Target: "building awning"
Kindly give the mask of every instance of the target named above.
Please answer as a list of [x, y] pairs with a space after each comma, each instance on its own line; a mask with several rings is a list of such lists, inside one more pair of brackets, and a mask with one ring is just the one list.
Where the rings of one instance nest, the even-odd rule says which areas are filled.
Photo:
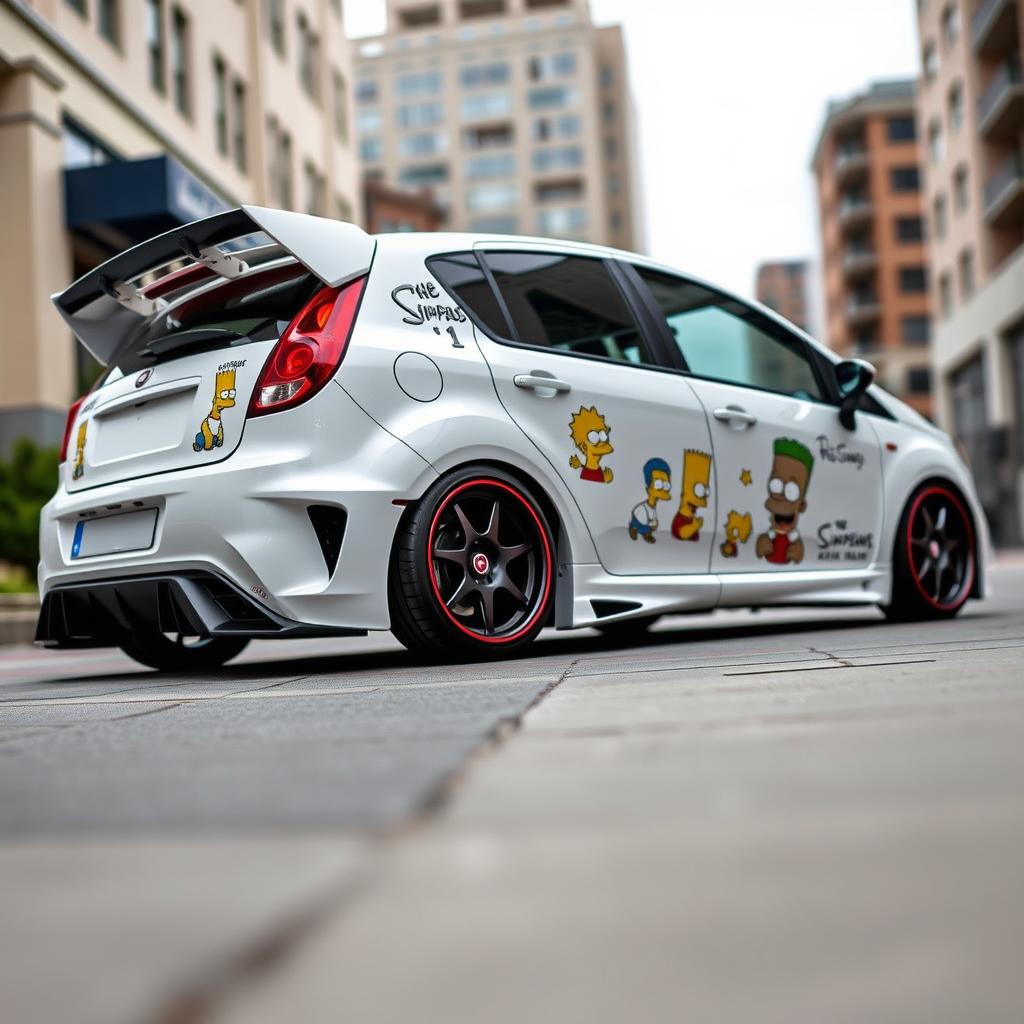
[[116, 252], [170, 229], [226, 210], [230, 205], [172, 156], [162, 155], [135, 160], [114, 160], [98, 165], [66, 169], [64, 173], [65, 195], [65, 222], [68, 229], [87, 236]]

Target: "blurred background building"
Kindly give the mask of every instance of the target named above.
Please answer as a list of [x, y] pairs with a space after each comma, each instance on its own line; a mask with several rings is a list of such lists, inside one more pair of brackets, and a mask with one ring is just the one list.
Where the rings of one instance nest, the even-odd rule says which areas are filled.
[[805, 331], [810, 331], [808, 292], [809, 265], [806, 261], [798, 260], [765, 262], [758, 267], [755, 285], [755, 292], [757, 300]]
[[862, 94], [830, 103], [813, 158], [819, 205], [827, 343], [841, 355], [866, 358], [877, 366], [880, 384], [926, 415], [931, 415], [930, 312], [916, 109], [916, 84], [912, 81], [877, 82]]
[[633, 249], [644, 248], [638, 212], [633, 111], [620, 27], [595, 27], [586, 0], [387, 0], [387, 32], [358, 41], [355, 58], [357, 117], [360, 153], [368, 177], [393, 187], [433, 189], [450, 229], [559, 236]]
[[59, 445], [68, 406], [95, 373], [50, 305], [48, 296], [113, 254], [157, 232], [244, 202], [361, 220], [361, 190], [352, 134], [351, 63], [339, 0], [250, 0], [0, 0], [0, 218], [5, 230], [0, 275], [0, 455], [18, 435]]
[[1024, 0], [935, 0], [917, 3], [922, 64], [919, 123], [926, 144], [925, 195], [930, 218], [929, 253], [935, 321], [933, 352], [936, 410], [940, 424], [955, 437], [970, 464], [996, 540], [1005, 545], [1024, 541], [1024, 314], [1024, 83], [1022, 79]]

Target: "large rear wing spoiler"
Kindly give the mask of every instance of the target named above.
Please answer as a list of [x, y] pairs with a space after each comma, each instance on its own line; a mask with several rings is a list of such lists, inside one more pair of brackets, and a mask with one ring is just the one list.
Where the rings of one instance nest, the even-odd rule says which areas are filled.
[[290, 212], [245, 205], [171, 230], [127, 250], [109, 260], [51, 297], [58, 311], [82, 343], [99, 362], [106, 365], [143, 320], [161, 311], [167, 303], [160, 297], [151, 297], [136, 283], [139, 278], [178, 261], [189, 261], [227, 279], [246, 273], [245, 250], [225, 251], [221, 245], [263, 232], [328, 286], [336, 287], [367, 273], [376, 247], [375, 239], [354, 224]]

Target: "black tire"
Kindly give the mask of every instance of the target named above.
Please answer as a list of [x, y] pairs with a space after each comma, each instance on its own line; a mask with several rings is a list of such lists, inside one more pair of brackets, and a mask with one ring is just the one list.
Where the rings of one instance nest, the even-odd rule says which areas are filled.
[[599, 623], [594, 626], [601, 633], [611, 639], [624, 642], [632, 639], [639, 638], [646, 634], [649, 630], [661, 617], [660, 615], [651, 615], [637, 618], [617, 621], [603, 624]]
[[970, 596], [976, 575], [976, 536], [972, 518], [963, 500], [953, 488], [943, 482], [932, 482], [920, 486], [909, 499], [898, 528], [893, 555], [893, 592], [891, 604], [882, 607], [890, 621], [903, 622], [950, 618], [958, 614]]
[[389, 600], [392, 632], [406, 648], [433, 658], [489, 658], [506, 656], [527, 646], [547, 622], [555, 595], [555, 546], [543, 510], [518, 480], [496, 469], [468, 467], [438, 481], [404, 517], [397, 531], [389, 579]]
[[135, 634], [121, 643], [121, 649], [130, 657], [144, 665], [162, 671], [185, 671], [206, 670], [219, 668], [242, 651], [249, 643], [248, 637], [173, 637], [157, 632]]

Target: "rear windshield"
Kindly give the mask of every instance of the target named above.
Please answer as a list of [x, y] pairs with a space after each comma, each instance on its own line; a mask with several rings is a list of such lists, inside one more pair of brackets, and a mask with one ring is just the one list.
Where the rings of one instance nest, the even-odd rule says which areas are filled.
[[320, 287], [320, 281], [299, 264], [291, 264], [225, 282], [194, 295], [149, 319], [135, 336], [130, 338], [115, 357], [104, 379], [104, 384], [142, 369], [201, 351], [231, 348], [279, 338], [289, 323]]

